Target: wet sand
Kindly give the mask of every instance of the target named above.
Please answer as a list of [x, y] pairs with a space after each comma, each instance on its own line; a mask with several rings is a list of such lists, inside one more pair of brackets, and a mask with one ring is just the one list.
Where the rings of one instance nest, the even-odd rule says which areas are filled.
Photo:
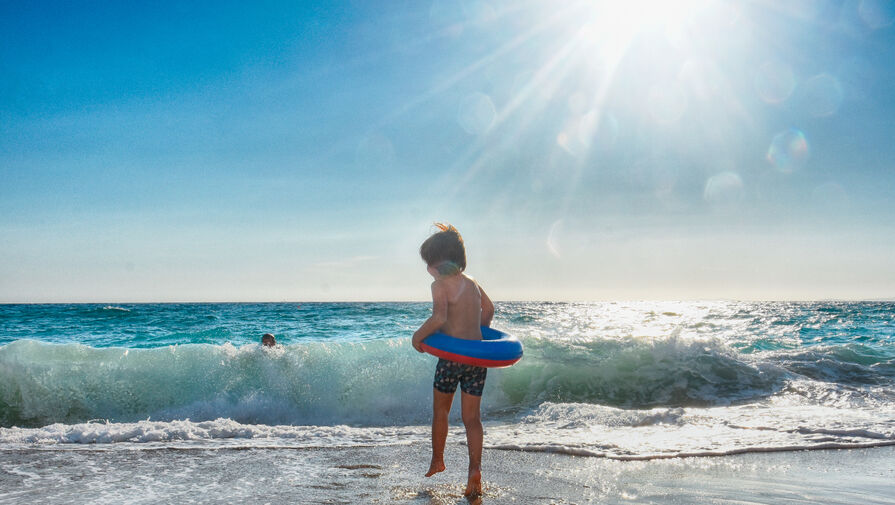
[[[239, 503], [243, 504], [286, 503], [352, 504], [359, 503], [438, 504], [468, 504], [462, 496], [466, 465], [465, 445], [449, 444], [446, 454], [447, 471], [429, 479], [422, 477], [430, 459], [426, 444], [385, 447], [323, 449], [172, 447], [149, 448], [144, 445], [53, 450], [13, 449], [0, 450], [0, 503]], [[580, 503], [693, 504], [892, 504], [895, 497], [895, 447], [867, 449], [758, 453], [733, 456], [628, 462], [557, 454], [486, 450], [483, 457], [485, 494], [478, 504], [576, 504]]]

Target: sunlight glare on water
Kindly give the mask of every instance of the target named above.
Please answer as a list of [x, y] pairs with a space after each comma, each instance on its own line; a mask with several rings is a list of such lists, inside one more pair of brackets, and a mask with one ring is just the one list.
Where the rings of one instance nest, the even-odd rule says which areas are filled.
[[[645, 302], [618, 302], [565, 304], [566, 310], [543, 312], [541, 316], [548, 316], [549, 320], [541, 321], [545, 327], [555, 328], [549, 334], [549, 338], [555, 340], [575, 340], [596, 337], [613, 340], [635, 337], [665, 338], [676, 331], [681, 332], [679, 328], [692, 329], [699, 328], [699, 322], [713, 310], [723, 310], [724, 302], [706, 302], [702, 303], [682, 302]], [[533, 328], [529, 327], [525, 331], [532, 332]]]

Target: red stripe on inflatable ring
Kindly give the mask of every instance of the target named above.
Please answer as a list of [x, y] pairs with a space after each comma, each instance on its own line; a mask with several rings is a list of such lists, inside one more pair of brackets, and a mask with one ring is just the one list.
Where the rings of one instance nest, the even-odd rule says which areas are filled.
[[421, 346], [425, 352], [444, 359], [451, 361], [475, 366], [491, 368], [502, 368], [511, 366], [520, 360], [519, 359], [507, 360], [491, 360], [471, 357], [437, 349], [422, 342]]

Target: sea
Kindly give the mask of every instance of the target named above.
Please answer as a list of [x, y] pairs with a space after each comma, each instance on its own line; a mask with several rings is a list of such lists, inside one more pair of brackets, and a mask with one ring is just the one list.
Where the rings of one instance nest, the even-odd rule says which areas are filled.
[[[413, 350], [409, 338], [430, 313], [429, 303], [292, 303], [36, 304], [0, 305], [0, 503], [118, 502], [123, 503], [252, 501], [252, 482], [300, 489], [309, 503], [377, 502], [338, 478], [374, 479], [387, 472], [421, 473], [428, 466], [434, 357]], [[895, 445], [895, 302], [649, 302], [498, 302], [492, 326], [521, 339], [525, 357], [511, 368], [489, 369], [482, 404], [485, 439], [485, 478], [501, 496], [500, 481], [487, 473], [489, 460], [538, 453], [616, 463], [691, 458], [731, 458], [742, 454], [837, 449], [854, 450]], [[458, 468], [465, 465], [463, 429], [455, 403], [450, 438]], [[440, 503], [432, 495], [410, 494], [407, 502]], [[259, 344], [263, 333], [275, 334], [278, 345], [269, 349]], [[387, 463], [397, 453], [403, 458], [399, 466]], [[277, 503], [267, 495], [258, 503]]]

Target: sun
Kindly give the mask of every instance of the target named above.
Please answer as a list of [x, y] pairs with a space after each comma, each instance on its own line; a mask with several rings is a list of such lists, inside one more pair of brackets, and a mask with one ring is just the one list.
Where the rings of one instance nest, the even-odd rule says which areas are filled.
[[588, 2], [584, 21], [579, 31], [579, 35], [583, 42], [599, 46], [604, 56], [610, 60], [620, 59], [626, 49], [637, 36], [648, 32], [664, 34], [670, 38], [677, 38], [681, 32], [686, 31], [690, 23], [697, 14], [707, 9], [714, 0], [632, 0], [622, 1], [602, 0]]
[[[699, 72], [691, 71], [655, 84], [655, 90], [644, 93], [642, 103], [609, 104], [612, 90], [623, 83], [619, 81], [623, 68], [666, 68], [671, 61], [685, 62], [700, 51], [695, 45], [711, 40], [717, 30], [711, 28], [727, 0], [581, 0], [569, 3], [535, 0], [519, 11], [530, 21], [530, 26], [498, 48], [466, 67], [439, 89], [446, 89], [480, 68], [488, 67], [523, 48], [532, 50], [532, 56], [513, 68], [504, 69], [514, 81], [511, 93], [502, 103], [485, 102], [480, 95], [468, 95], [462, 103], [485, 103], [482, 127], [477, 127], [463, 115], [463, 129], [480, 135], [502, 129], [499, 137], [480, 136], [481, 141], [470, 145], [462, 163], [462, 180], [469, 181], [488, 166], [491, 156], [515, 145], [523, 138], [551, 121], [562, 124], [551, 133], [556, 145], [572, 157], [570, 181], [574, 181], [583, 173], [590, 154], [596, 149], [608, 150], [615, 143], [618, 130], [617, 115], [641, 115], [663, 125], [672, 125], [685, 113], [688, 97], [684, 88], [689, 82], [678, 82], [685, 78], [701, 84]], [[568, 107], [556, 107], [557, 97], [565, 97]], [[648, 41], [645, 50], [638, 40]], [[692, 63], [688, 68], [702, 69]], [[570, 195], [560, 207], [565, 208]], [[539, 41], [537, 47], [529, 41]]]
[[619, 27], [630, 29], [654, 27], [683, 22], [695, 12], [703, 9], [709, 4], [711, 0], [629, 0], [625, 2], [603, 1], [594, 2], [594, 10], [597, 15], [610, 17], [609, 21]]

